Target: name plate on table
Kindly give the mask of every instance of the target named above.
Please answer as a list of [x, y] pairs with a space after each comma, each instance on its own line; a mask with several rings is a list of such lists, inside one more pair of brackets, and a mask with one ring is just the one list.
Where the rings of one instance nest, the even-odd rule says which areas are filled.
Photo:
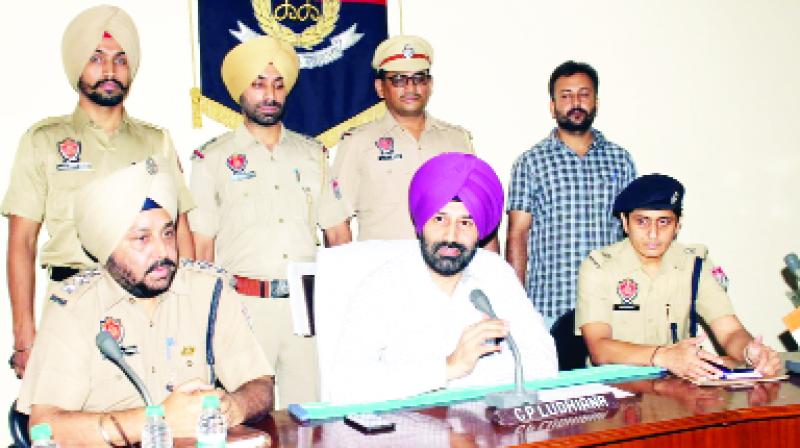
[[552, 419], [576, 416], [586, 414], [592, 414], [607, 410], [619, 408], [619, 402], [612, 392], [602, 394], [588, 395], [546, 402], [542, 402], [504, 409], [496, 409], [491, 416], [491, 420], [496, 424], [502, 426], [515, 426]]

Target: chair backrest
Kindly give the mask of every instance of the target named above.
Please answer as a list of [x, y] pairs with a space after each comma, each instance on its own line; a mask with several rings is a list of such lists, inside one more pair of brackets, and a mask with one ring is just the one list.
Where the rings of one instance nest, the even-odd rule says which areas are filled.
[[19, 448], [26, 448], [30, 447], [30, 440], [28, 428], [29, 416], [20, 412], [16, 408], [16, 399], [11, 405], [8, 416], [9, 431], [15, 446]]
[[400, 249], [409, 245], [409, 240], [376, 240], [350, 243], [346, 245], [323, 249], [318, 252], [314, 290], [314, 321], [319, 359], [321, 396], [323, 402], [328, 400], [328, 386], [326, 372], [330, 372], [342, 332], [342, 323], [345, 317], [350, 299], [367, 275], [397, 255]]
[[571, 370], [586, 367], [586, 361], [589, 354], [588, 349], [582, 336], [575, 336], [575, 310], [573, 309], [560, 317], [553, 325], [550, 332], [554, 339], [558, 356], [559, 366], [559, 370]]

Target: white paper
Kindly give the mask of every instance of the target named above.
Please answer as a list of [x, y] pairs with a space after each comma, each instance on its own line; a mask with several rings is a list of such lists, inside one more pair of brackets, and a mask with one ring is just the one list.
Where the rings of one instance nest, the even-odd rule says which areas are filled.
[[614, 387], [599, 383], [591, 383], [554, 389], [538, 390], [539, 400], [547, 402], [566, 399], [599, 394], [610, 393], [614, 394], [615, 398], [619, 399], [633, 396], [633, 394]]
[[287, 279], [289, 287], [289, 295], [292, 315], [294, 334], [301, 336], [310, 336], [311, 332], [309, 323], [309, 319], [302, 279], [303, 275], [315, 275], [316, 271], [316, 263], [312, 262], [289, 262], [287, 266]]

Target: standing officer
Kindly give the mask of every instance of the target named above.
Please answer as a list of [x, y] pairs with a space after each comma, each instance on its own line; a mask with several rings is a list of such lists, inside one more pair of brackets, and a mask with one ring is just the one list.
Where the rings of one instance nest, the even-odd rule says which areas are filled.
[[401, 35], [387, 39], [378, 46], [371, 65], [376, 70], [375, 87], [378, 96], [384, 100], [387, 112], [383, 117], [345, 133], [338, 147], [333, 169], [333, 177], [351, 211], [358, 219], [358, 240], [385, 239], [416, 239], [416, 234], [408, 213], [406, 196], [412, 176], [425, 161], [442, 152], [459, 152], [474, 153], [470, 135], [466, 130], [439, 120], [426, 113], [425, 108], [432, 92], [433, 80], [430, 71], [434, 52], [429, 43], [420, 37]]
[[0, 210], [9, 220], [7, 267], [9, 291], [12, 307], [14, 350], [10, 363], [19, 377], [23, 374], [35, 333], [34, 311], [35, 263], [38, 235], [43, 221], [50, 237], [42, 249], [41, 264], [48, 269], [51, 281], [62, 281], [82, 269], [96, 266], [96, 261], [86, 256], [77, 240], [72, 215], [73, 193], [89, 181], [153, 154], [159, 154], [167, 160], [168, 169], [175, 177], [179, 190], [178, 242], [181, 255], [188, 258], [194, 255], [191, 236], [185, 214], [193, 205], [189, 191], [185, 186], [171, 139], [167, 131], [127, 116], [123, 103], [139, 66], [140, 52], [137, 30], [130, 17], [118, 7], [102, 5], [85, 10], [68, 25], [62, 41], [63, 64], [70, 84], [78, 94], [78, 105], [72, 114], [43, 120], [31, 127], [22, 137], [11, 173], [10, 185]]
[[548, 327], [552, 327], [558, 318], [575, 307], [578, 266], [590, 251], [620, 240], [622, 235], [619, 221], [610, 213], [614, 198], [636, 175], [634, 164], [627, 150], [606, 139], [602, 133], [592, 127], [597, 111], [598, 73], [589, 64], [566, 61], [553, 71], [549, 81], [550, 111], [558, 126], [546, 138], [518, 157], [513, 166], [508, 195], [508, 223], [506, 258], [525, 287], [533, 304], [542, 314]]
[[701, 349], [702, 337], [689, 337], [691, 328], [697, 328], [697, 315], [702, 316], [726, 354], [738, 361], [744, 361], [766, 375], [776, 374], [780, 364], [777, 352], [762, 343], [761, 337], [753, 338], [736, 317], [725, 289], [727, 279], [719, 267], [715, 267], [706, 257], [706, 247], [699, 245], [685, 246], [674, 241], [679, 230], [684, 188], [677, 180], [665, 175], [653, 174], [634, 179], [616, 198], [612, 212], [621, 217], [623, 227], [628, 236], [624, 241], [591, 252], [580, 268], [576, 317], [576, 334], [583, 334], [594, 364], [617, 363], [660, 366], [678, 375], [693, 379], [716, 378], [722, 373], [709, 362], [723, 363], [719, 357]]
[[[90, 183], [76, 193], [75, 224], [81, 245], [100, 262], [101, 269], [78, 273], [61, 284], [52, 285], [49, 292], [52, 307], [42, 323], [18, 401], [20, 411], [30, 414], [31, 424], [48, 421], [60, 446], [129, 446], [138, 441], [145, 421], [144, 401], [131, 382], [97, 349], [95, 335], [104, 330], [120, 347], [128, 365], [139, 376], [154, 403], [163, 403], [168, 423], [175, 437], [193, 437], [204, 395], [218, 395], [228, 426], [265, 415], [272, 405], [272, 370], [260, 349], [222, 270], [184, 260], [178, 269], [175, 224], [178, 194], [172, 173], [160, 172], [164, 165], [150, 157], [146, 161], [122, 169]], [[213, 389], [217, 377], [225, 389]]]
[[241, 105], [244, 122], [242, 126], [219, 137], [195, 151], [190, 185], [199, 207], [189, 214], [199, 259], [212, 260], [236, 276], [236, 288], [249, 312], [259, 341], [269, 360], [276, 368], [276, 384], [281, 405], [318, 400], [318, 373], [315, 340], [293, 334], [287, 282], [287, 262], [292, 261], [314, 261], [317, 248], [317, 224], [323, 229], [328, 245], [348, 243], [351, 239], [345, 206], [329, 179], [326, 150], [316, 141], [286, 129], [281, 122], [285, 100], [298, 76], [299, 59], [291, 45], [271, 37], [262, 36], [238, 45], [227, 54], [222, 65], [222, 77], [232, 98]]

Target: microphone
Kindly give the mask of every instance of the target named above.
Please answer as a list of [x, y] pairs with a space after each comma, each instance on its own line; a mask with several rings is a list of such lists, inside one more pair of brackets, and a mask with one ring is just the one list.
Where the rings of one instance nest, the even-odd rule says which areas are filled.
[[142, 381], [138, 376], [123, 359], [123, 354], [117, 342], [108, 332], [101, 330], [96, 334], [96, 346], [103, 355], [117, 366], [127, 377], [133, 384], [143, 399], [146, 405], [149, 406], [153, 404], [152, 400]]
[[[520, 354], [517, 346], [512, 336], [509, 331], [506, 339], [514, 360], [515, 366], [515, 386], [514, 390], [489, 394], [484, 398], [488, 406], [503, 409], [521, 406], [525, 404], [532, 404], [538, 402], [538, 395], [535, 391], [529, 392], [524, 389], [524, 382], [523, 367]], [[482, 290], [478, 289], [473, 289], [470, 294], [470, 300], [476, 309], [484, 313], [494, 320], [498, 318], [491, 305], [488, 298]]]
[[796, 253], [793, 252], [788, 254], [784, 257], [784, 261], [787, 267], [792, 274], [795, 278], [800, 284], [800, 259]]

